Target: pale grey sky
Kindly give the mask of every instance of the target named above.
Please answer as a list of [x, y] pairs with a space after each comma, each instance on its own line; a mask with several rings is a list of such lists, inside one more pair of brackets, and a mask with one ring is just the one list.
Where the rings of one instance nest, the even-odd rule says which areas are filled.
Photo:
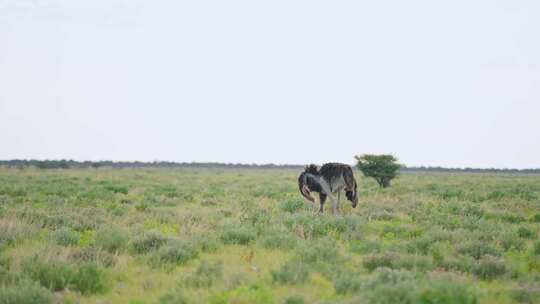
[[0, 0], [0, 159], [23, 158], [71, 158], [79, 160], [136, 160], [207, 161], [257, 163], [302, 163], [334, 161], [353, 163], [353, 155], [364, 153], [394, 153], [404, 164], [485, 167], [540, 167], [540, 1], [480, 1], [240, 1]]

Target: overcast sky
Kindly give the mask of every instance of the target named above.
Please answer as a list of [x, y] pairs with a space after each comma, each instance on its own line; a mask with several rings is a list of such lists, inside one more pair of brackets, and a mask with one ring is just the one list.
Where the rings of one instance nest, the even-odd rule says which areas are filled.
[[0, 159], [21, 158], [95, 160], [137, 160], [206, 161], [256, 163], [321, 163], [329, 161], [354, 162], [353, 155], [365, 153], [394, 153], [404, 164], [485, 167], [540, 167], [540, 1], [479, 1], [240, 1], [0, 0]]

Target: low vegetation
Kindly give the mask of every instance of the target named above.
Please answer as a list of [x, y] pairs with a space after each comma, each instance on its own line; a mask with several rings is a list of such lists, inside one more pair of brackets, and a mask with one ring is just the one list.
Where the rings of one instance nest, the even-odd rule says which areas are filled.
[[317, 214], [315, 205], [302, 201], [296, 183], [298, 170], [284, 168], [276, 169], [106, 169], [39, 170], [26, 167], [22, 169], [0, 169], [0, 304], [29, 303], [286, 303], [540, 303], [540, 176], [531, 174], [447, 173], [403, 173], [392, 181], [392, 187], [380, 188], [376, 181], [355, 172], [359, 185], [359, 206], [354, 210], [348, 202], [342, 202], [341, 215]]

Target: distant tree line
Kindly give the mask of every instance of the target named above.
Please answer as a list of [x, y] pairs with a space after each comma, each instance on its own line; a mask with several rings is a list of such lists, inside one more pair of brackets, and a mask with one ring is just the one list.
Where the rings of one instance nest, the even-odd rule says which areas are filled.
[[[124, 161], [111, 161], [107, 160], [101, 161], [79, 161], [62, 159], [60, 160], [38, 160], [32, 159], [28, 160], [20, 159], [12, 160], [0, 160], [0, 167], [25, 169], [23, 168], [53, 169], [73, 169], [96, 168], [106, 167], [107, 168], [204, 168], [225, 169], [229, 168], [234, 169], [295, 169], [300, 170], [304, 168], [304, 165], [286, 164], [282, 165], [270, 164], [244, 164], [228, 163], [206, 162], [180, 162], [160, 161], [146, 162], [136, 161], [132, 162]], [[474, 168], [451, 168], [422, 166], [418, 167], [411, 167], [401, 166], [399, 170], [402, 172], [458, 172], [477, 173], [511, 173], [534, 174], [540, 174], [540, 168], [534, 169], [520, 169]]]

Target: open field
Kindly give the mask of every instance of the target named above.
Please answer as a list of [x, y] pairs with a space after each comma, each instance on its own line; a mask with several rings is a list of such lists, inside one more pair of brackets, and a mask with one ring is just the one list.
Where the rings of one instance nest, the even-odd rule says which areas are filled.
[[332, 216], [329, 203], [323, 216], [314, 213], [316, 206], [304, 202], [297, 190], [297, 172], [292, 170], [153, 170], [149, 169], [49, 170], [16, 170], [0, 169], [0, 303], [366, 303], [540, 303], [540, 175], [432, 174], [418, 173], [401, 175], [389, 189], [379, 190], [374, 182], [355, 173], [359, 182], [360, 200], [358, 208], [352, 209], [349, 201], [342, 201], [342, 216]]

